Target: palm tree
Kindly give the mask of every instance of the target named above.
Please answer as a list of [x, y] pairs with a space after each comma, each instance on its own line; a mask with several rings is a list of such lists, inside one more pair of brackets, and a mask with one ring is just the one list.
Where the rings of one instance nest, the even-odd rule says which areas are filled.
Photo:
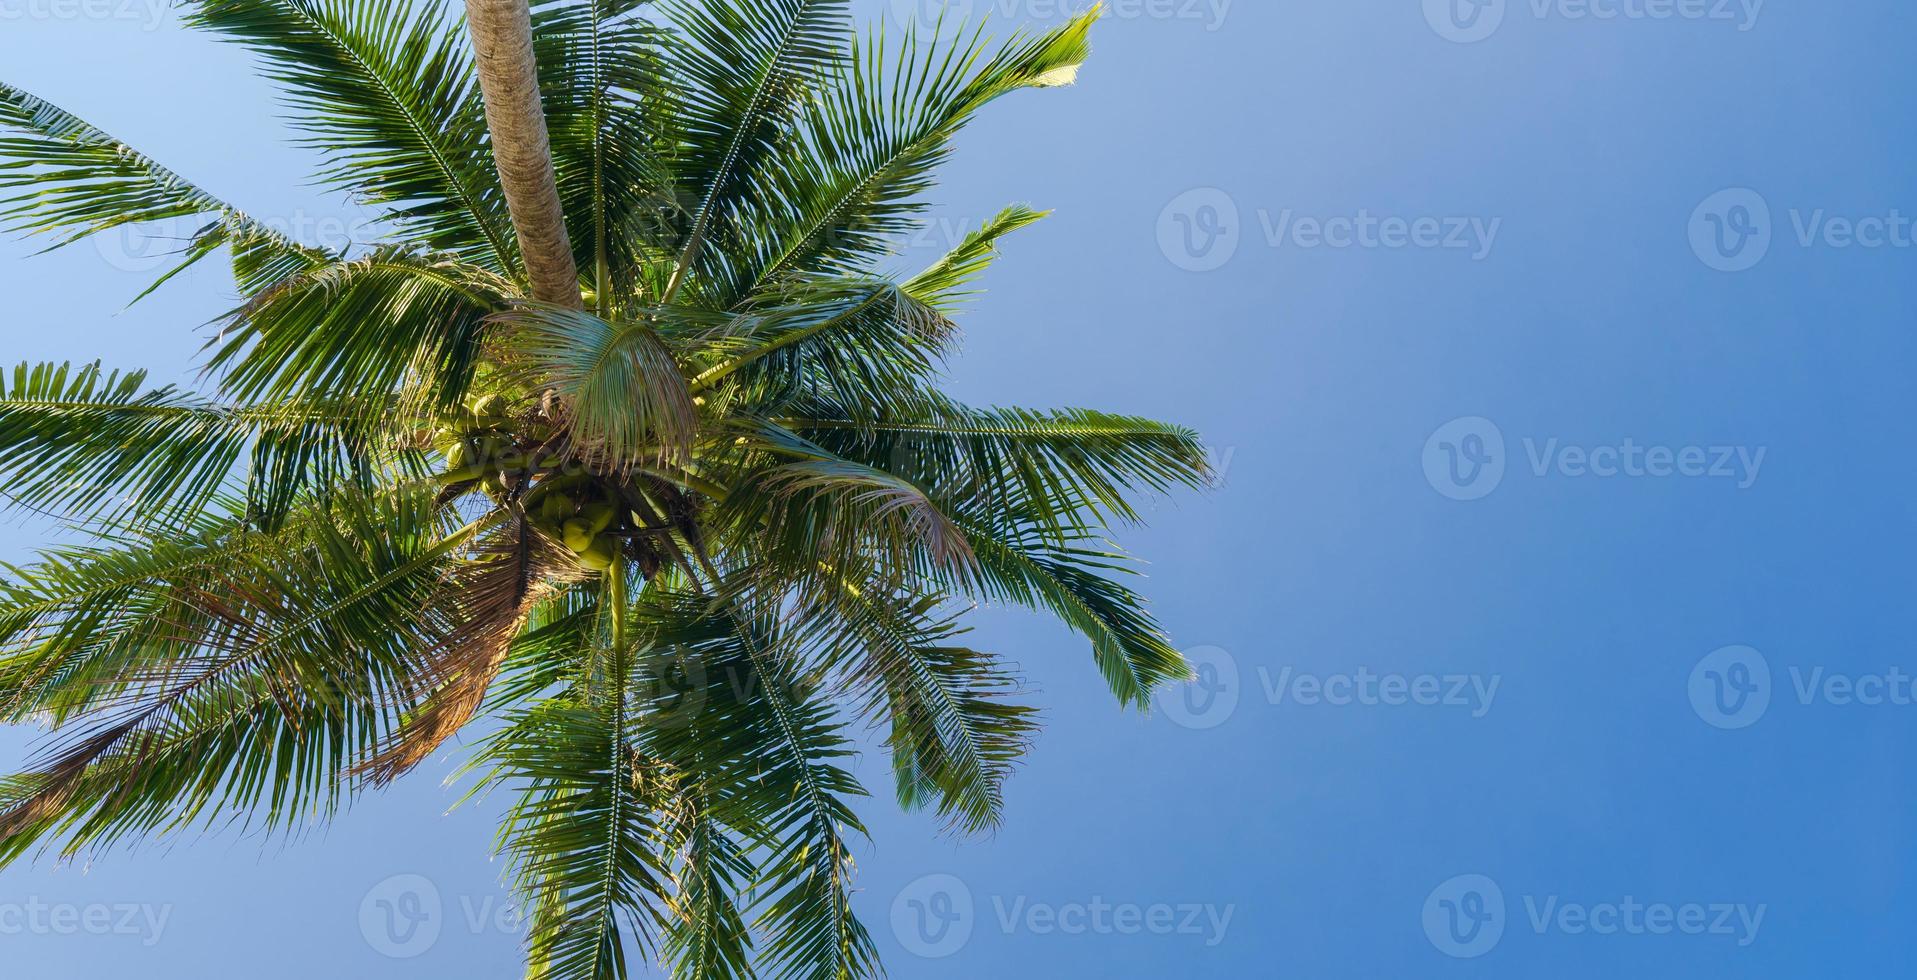
[[189, 0], [189, 22], [250, 47], [285, 91], [325, 183], [379, 210], [388, 240], [342, 251], [294, 241], [56, 106], [0, 84], [0, 217], [63, 244], [137, 223], [194, 218], [179, 268], [227, 253], [241, 296], [205, 349], [206, 382], [188, 390], [93, 366], [23, 365], [0, 383], [0, 481], [10, 506], [61, 515], [79, 536], [0, 579], [0, 721], [46, 725], [53, 741], [28, 772], [0, 781], [0, 862], [51, 852], [63, 857], [231, 822], [271, 834], [308, 826], [424, 761], [472, 722], [474, 788], [510, 800], [500, 838], [530, 917], [531, 976], [624, 977], [636, 952], [681, 977], [865, 978], [879, 970], [873, 941], [851, 910], [854, 722], [881, 725], [902, 805], [934, 809], [959, 834], [986, 832], [1000, 821], [1005, 781], [1036, 729], [1016, 676], [965, 639], [960, 614], [984, 601], [1051, 612], [1084, 637], [1118, 700], [1138, 707], [1188, 667], [1122, 579], [1131, 561], [1104, 541], [1109, 527], [1136, 522], [1140, 497], [1208, 481], [1204, 449], [1187, 429], [1106, 413], [968, 407], [936, 388], [956, 318], [1002, 238], [1043, 216], [1012, 206], [907, 276], [879, 271], [967, 120], [1000, 95], [1072, 81], [1097, 11], [996, 46], [976, 32], [854, 36], [844, 1], [761, 0], [546, 0], [528, 20], [572, 278], [553, 284], [551, 255], [534, 268], [540, 168], [507, 175], [508, 127], [532, 125], [512, 99], [511, 51], [474, 57], [463, 30], [423, 0]]

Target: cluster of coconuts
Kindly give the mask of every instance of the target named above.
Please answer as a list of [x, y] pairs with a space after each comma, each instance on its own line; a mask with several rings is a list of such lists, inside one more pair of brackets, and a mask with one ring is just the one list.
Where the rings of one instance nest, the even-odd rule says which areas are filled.
[[447, 461], [448, 469], [440, 478], [441, 484], [450, 485], [481, 481], [487, 493], [497, 496], [505, 491], [509, 472], [525, 466], [526, 460], [508, 430], [510, 402], [503, 396], [495, 394], [477, 398], [436, 433], [435, 444]]
[[613, 531], [622, 507], [611, 500], [603, 499], [604, 489], [593, 482], [588, 473], [548, 477], [530, 491], [523, 502], [528, 519], [543, 532], [562, 541], [586, 567], [601, 571], [609, 569], [620, 554], [620, 537]]
[[[597, 484], [590, 473], [549, 474], [526, 493], [520, 504], [531, 523], [548, 536], [563, 541], [585, 567], [607, 571], [620, 555], [620, 539], [615, 526], [621, 511], [615, 493]], [[475, 399], [436, 433], [436, 445], [449, 465], [438, 481], [447, 486], [478, 482], [485, 493], [502, 502], [530, 461], [511, 434], [510, 401], [496, 393]]]

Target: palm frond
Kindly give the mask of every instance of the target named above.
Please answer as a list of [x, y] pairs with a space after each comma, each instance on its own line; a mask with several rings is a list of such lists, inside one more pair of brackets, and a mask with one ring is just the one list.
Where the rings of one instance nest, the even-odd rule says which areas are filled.
[[144, 373], [104, 372], [97, 363], [76, 368], [70, 365], [18, 365], [8, 386], [0, 376], [0, 481], [10, 504], [40, 510], [59, 508], [71, 519], [104, 522], [110, 526], [154, 525], [192, 516], [223, 492], [244, 492], [252, 517], [271, 528], [308, 487], [349, 481], [369, 468], [376, 421], [353, 406], [319, 401], [293, 401], [234, 407], [185, 394], [171, 386], [147, 389]]
[[[649, 726], [641, 750], [678, 771], [688, 788], [709, 802], [709, 814], [745, 839], [758, 871], [751, 890], [758, 896], [753, 929], [764, 937], [763, 951], [773, 975], [784, 980], [833, 980], [874, 975], [877, 957], [870, 935], [850, 908], [850, 879], [853, 869], [846, 833], [865, 832], [845, 800], [865, 793], [840, 763], [852, 750], [819, 687], [800, 673], [775, 616], [736, 600], [716, 608], [707, 596], [655, 596], [656, 641], [684, 648], [699, 665], [696, 723]], [[645, 689], [671, 691], [671, 696], [641, 713], [683, 711], [682, 692], [672, 685], [643, 685]]]
[[924, 209], [923, 195], [932, 187], [934, 171], [950, 157], [953, 137], [986, 105], [1014, 90], [1058, 84], [1090, 55], [1088, 34], [1100, 11], [1095, 9], [1037, 36], [1021, 33], [989, 56], [982, 32], [948, 42], [909, 31], [891, 56], [885, 34], [875, 31], [868, 43], [854, 48], [847, 70], [808, 104], [798, 129], [751, 198], [748, 241], [759, 250], [740, 285], [744, 293], [780, 276], [796, 272], [843, 274], [884, 253]]
[[147, 292], [209, 254], [230, 246], [243, 284], [261, 285], [330, 259], [324, 251], [301, 244], [212, 195], [82, 119], [23, 90], [0, 82], [0, 195], [0, 220], [8, 231], [53, 235], [56, 248], [99, 233], [143, 223], [195, 218], [206, 222], [183, 247], [181, 263], [149, 287]]
[[970, 233], [945, 255], [903, 285], [902, 290], [927, 306], [949, 316], [957, 314], [964, 301], [973, 293], [968, 287], [983, 273], [998, 256], [997, 245], [1001, 238], [1039, 221], [1048, 214], [1015, 204], [1005, 209], [978, 229]]
[[726, 331], [701, 338], [694, 349], [704, 364], [689, 384], [695, 396], [726, 385], [737, 390], [746, 406], [769, 407], [799, 397], [831, 399], [871, 414], [885, 410], [898, 394], [917, 391], [938, 366], [956, 335], [955, 324], [885, 280], [863, 278], [793, 282], [765, 296], [760, 306], [734, 320]]
[[669, 51], [668, 65], [681, 84], [679, 134], [684, 146], [677, 171], [685, 200], [693, 201], [675, 268], [661, 301], [669, 304], [690, 278], [701, 286], [726, 279], [723, 271], [741, 249], [734, 226], [735, 210], [761, 167], [772, 157], [798, 106], [842, 61], [850, 24], [846, 0], [667, 0], [662, 5], [683, 40]]
[[622, 468], [660, 460], [682, 461], [689, 456], [696, 424], [695, 409], [685, 378], [671, 351], [647, 322], [612, 323], [588, 312], [525, 304], [493, 318], [503, 327], [501, 347], [518, 380], [530, 390], [555, 394], [568, 422], [574, 453]]
[[[1206, 449], [1192, 430], [1147, 419], [1080, 409], [1046, 411], [1012, 408], [974, 409], [927, 390], [909, 401], [910, 411], [871, 420], [837, 405], [797, 406], [808, 414], [778, 419], [779, 425], [836, 454], [872, 465], [924, 487], [938, 500], [970, 502], [972, 512], [986, 522], [1008, 514], [1035, 517], [1041, 526], [1057, 535], [1088, 530], [1094, 522], [1110, 519], [1138, 522], [1137, 497], [1208, 485], [1213, 477]], [[978, 507], [978, 500], [1004, 506]]]
[[886, 593], [882, 580], [865, 587], [848, 580], [821, 607], [807, 610], [804, 618], [819, 622], [828, 661], [847, 664], [867, 716], [886, 719], [900, 803], [910, 810], [930, 804], [959, 831], [975, 834], [995, 828], [1003, 815], [1003, 786], [1037, 730], [1034, 709], [1009, 700], [1020, 692], [1020, 682], [1002, 670], [992, 656], [953, 642], [966, 631], [949, 615], [940, 614], [946, 598], [939, 595], [910, 596]]
[[755, 874], [749, 854], [713, 815], [710, 802], [703, 793], [683, 787], [667, 811], [666, 840], [677, 857], [672, 874], [679, 887], [669, 900], [663, 952], [674, 976], [704, 980], [750, 980], [756, 975], [751, 965], [752, 937], [737, 897]]
[[398, 400], [402, 411], [423, 416], [455, 406], [465, 393], [478, 364], [489, 314], [503, 306], [511, 284], [477, 267], [398, 249], [383, 249], [373, 254], [308, 270], [254, 297], [228, 317], [210, 355], [209, 368], [221, 373], [221, 387], [233, 397], [246, 402], [302, 397], [381, 404]]
[[506, 818], [500, 841], [514, 861], [517, 880], [530, 912], [529, 974], [548, 980], [622, 980], [629, 975], [626, 947], [644, 948], [660, 928], [657, 910], [665, 906], [668, 892], [658, 815], [670, 805], [671, 778], [634, 754], [631, 741], [636, 724], [622, 688], [601, 699], [570, 695], [547, 700], [519, 714], [504, 732], [492, 739], [479, 763], [490, 768], [488, 784], [510, 786], [519, 796]]
[[795, 582], [811, 580], [821, 562], [838, 576], [853, 568], [876, 567], [896, 581], [934, 571], [959, 581], [969, 579], [977, 561], [967, 537], [924, 488], [883, 470], [834, 455], [768, 423], [753, 431], [744, 450], [761, 450], [768, 462], [740, 475], [717, 520], [757, 538], [750, 550], [762, 556], [755, 566], [762, 575]]
[[1016, 532], [959, 517], [953, 522], [967, 534], [977, 557], [978, 572], [974, 582], [952, 581], [953, 588], [981, 598], [1001, 600], [1050, 613], [1091, 641], [1094, 658], [1112, 691], [1122, 702], [1145, 710], [1159, 686], [1189, 680], [1190, 666], [1147, 610], [1139, 594], [1106, 576], [1137, 571], [1129, 557], [1109, 546], [1100, 547], [1090, 536], [1061, 546], [1048, 534], [1030, 528]]
[[460, 28], [434, 4], [405, 0], [187, 0], [187, 23], [247, 45], [263, 59], [268, 74], [287, 88], [286, 100], [307, 143], [326, 155], [319, 179], [382, 209], [382, 215], [409, 238], [435, 251], [452, 253], [496, 273], [512, 275], [518, 261], [490, 153], [469, 45]]
[[482, 542], [477, 554], [448, 571], [439, 601], [448, 611], [443, 634], [420, 637], [418, 678], [432, 693], [380, 751], [357, 768], [378, 784], [389, 783], [415, 768], [474, 718], [504, 666], [512, 646], [541, 605], [580, 573], [568, 555], [521, 519], [508, 520]]
[[272, 830], [331, 813], [359, 784], [345, 774], [354, 757], [373, 748], [417, 695], [415, 641], [445, 611], [432, 601], [461, 534], [447, 535], [429, 497], [384, 494], [335, 502], [263, 543], [240, 530], [239, 545], [220, 548], [217, 564], [152, 564], [138, 556], [73, 554], [49, 563], [10, 590], [0, 620], [9, 626], [5, 674], [18, 712], [59, 704], [78, 683], [100, 688], [82, 700], [88, 714], [69, 724], [0, 808], [0, 857], [13, 858], [57, 834], [65, 854], [109, 846], [126, 836], [163, 832], [224, 818], [254, 817]]
[[532, 27], [555, 169], [575, 247], [575, 261], [592, 282], [600, 316], [615, 316], [615, 299], [636, 292], [646, 259], [667, 257], [672, 247], [670, 222], [658, 217], [673, 210], [668, 167], [671, 114], [661, 49], [672, 41], [667, 31], [636, 16], [646, 0], [546, 0], [533, 4]]

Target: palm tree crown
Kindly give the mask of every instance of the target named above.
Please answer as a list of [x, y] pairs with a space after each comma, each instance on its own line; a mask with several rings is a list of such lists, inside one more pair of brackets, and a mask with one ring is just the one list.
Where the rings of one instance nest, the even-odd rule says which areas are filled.
[[407, 773], [476, 718], [475, 785], [511, 800], [500, 837], [530, 917], [531, 976], [625, 977], [629, 954], [657, 957], [675, 977], [859, 978], [879, 971], [873, 940], [851, 911], [851, 842], [860, 832], [848, 726], [863, 718], [883, 726], [902, 804], [933, 808], [961, 833], [996, 825], [1005, 781], [1036, 727], [1013, 674], [965, 641], [960, 613], [993, 600], [1049, 611], [1089, 640], [1095, 663], [1120, 701], [1139, 706], [1188, 668], [1121, 577], [1131, 563], [1104, 540], [1106, 527], [1135, 521], [1140, 496], [1208, 481], [1204, 450], [1189, 430], [1104, 412], [969, 408], [936, 389], [958, 312], [1003, 238], [1042, 214], [1009, 207], [922, 271], [891, 277], [878, 265], [913, 220], [959, 128], [1000, 95], [1072, 81], [1097, 11], [996, 46], [976, 33], [854, 37], [844, 0], [544, 0], [531, 8], [538, 81], [581, 301], [535, 289], [513, 231], [465, 29], [424, 0], [187, 0], [190, 23], [249, 47], [284, 91], [324, 183], [377, 210], [387, 240], [341, 251], [294, 241], [56, 106], [0, 83], [0, 222], [63, 244], [139, 222], [194, 219], [179, 267], [227, 253], [241, 296], [206, 349], [206, 384], [190, 391], [91, 366], [24, 365], [0, 381], [0, 478], [9, 506], [63, 514], [83, 536], [0, 578], [0, 721], [49, 726], [54, 741], [29, 772], [0, 781], [0, 862], [50, 850], [65, 856], [230, 820], [277, 832], [329, 816], [357, 792]]

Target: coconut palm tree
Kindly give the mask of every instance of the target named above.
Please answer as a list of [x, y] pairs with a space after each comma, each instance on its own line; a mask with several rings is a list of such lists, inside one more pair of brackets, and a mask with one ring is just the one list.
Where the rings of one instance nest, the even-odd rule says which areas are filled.
[[[1097, 12], [995, 45], [977, 32], [853, 33], [844, 1], [806, 0], [548, 0], [531, 8], [532, 59], [479, 45], [424, 0], [189, 0], [190, 24], [249, 47], [284, 91], [324, 183], [379, 211], [385, 241], [341, 250], [293, 240], [85, 122], [28, 93], [0, 84], [0, 217], [57, 245], [147, 222], [193, 219], [177, 268], [228, 255], [240, 296], [206, 346], [204, 382], [190, 390], [95, 366], [24, 365], [0, 382], [0, 483], [9, 506], [60, 515], [76, 537], [0, 578], [0, 720], [50, 728], [45, 755], [0, 784], [0, 857], [90, 854], [122, 843], [234, 824], [271, 834], [304, 828], [417, 766], [465, 731], [474, 788], [508, 802], [500, 838], [529, 916], [531, 976], [618, 978], [641, 956], [679, 977], [865, 978], [879, 970], [873, 941], [850, 907], [858, 796], [850, 725], [878, 724], [902, 805], [933, 810], [962, 835], [999, 822], [1006, 780], [1036, 729], [1016, 675], [967, 641], [960, 615], [982, 601], [1048, 611], [1088, 639], [1094, 662], [1120, 701], [1138, 707], [1188, 668], [1123, 579], [1131, 562], [1104, 539], [1149, 495], [1208, 481], [1203, 447], [1187, 429], [1105, 412], [967, 407], [936, 387], [961, 309], [1003, 238], [1042, 214], [1009, 207], [922, 270], [882, 271], [964, 124], [997, 97], [1072, 81]], [[513, 59], [535, 66], [560, 214], [540, 216], [539, 156], [525, 159], [526, 98], [513, 96]], [[555, 221], [570, 256], [529, 258]]]

